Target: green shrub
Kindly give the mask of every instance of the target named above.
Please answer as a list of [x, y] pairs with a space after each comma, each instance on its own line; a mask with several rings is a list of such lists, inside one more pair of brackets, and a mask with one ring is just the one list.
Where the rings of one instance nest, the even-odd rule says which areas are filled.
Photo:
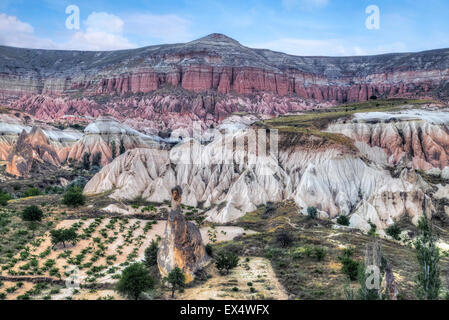
[[307, 210], [307, 212], [309, 219], [316, 219], [318, 215], [318, 211], [317, 208], [313, 207], [308, 207]]
[[344, 215], [342, 215], [338, 217], [337, 222], [340, 225], [344, 226], [348, 226], [350, 225], [350, 221], [348, 217]]
[[400, 239], [401, 230], [399, 226], [396, 224], [389, 226], [386, 230], [386, 234], [390, 236], [394, 239], [399, 241]]
[[326, 249], [321, 247], [314, 247], [313, 250], [313, 254], [317, 261], [322, 261], [325, 257], [327, 253]]
[[211, 244], [207, 244], [205, 247], [206, 253], [211, 257], [213, 257], [213, 248]]
[[351, 281], [353, 281], [357, 280], [358, 276], [359, 268], [360, 265], [358, 261], [357, 261], [352, 258], [353, 254], [353, 250], [351, 249], [344, 249], [342, 256], [339, 257], [339, 259], [342, 264], [342, 270], [341, 268], [342, 273], [343, 273], [348, 276]]
[[123, 270], [119, 281], [116, 288], [118, 292], [125, 296], [129, 297], [136, 300], [140, 297], [141, 293], [149, 289], [153, 288], [154, 284], [154, 280], [149, 274], [148, 270], [143, 263], [134, 263]]
[[42, 210], [38, 207], [34, 205], [33, 206], [29, 206], [25, 208], [22, 212], [22, 219], [25, 221], [32, 222], [41, 221], [43, 216], [43, 214]]
[[297, 260], [305, 258], [306, 256], [310, 256], [311, 252], [311, 249], [308, 247], [298, 247], [300, 248], [296, 248], [292, 253], [292, 255], [293, 259]]
[[377, 226], [370, 221], [369, 222], [371, 228], [369, 232], [368, 233], [369, 236], [376, 237], [377, 235]]
[[77, 207], [85, 204], [86, 199], [82, 191], [79, 187], [73, 187], [69, 189], [68, 189], [66, 193], [64, 195], [62, 203], [68, 206]]
[[0, 189], [0, 206], [6, 206], [9, 200], [13, 199], [12, 198], [9, 194]]

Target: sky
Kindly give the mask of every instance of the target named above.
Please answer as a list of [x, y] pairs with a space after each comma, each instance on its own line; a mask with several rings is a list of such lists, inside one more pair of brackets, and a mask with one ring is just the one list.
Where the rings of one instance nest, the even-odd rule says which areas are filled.
[[357, 55], [369, 55], [396, 52], [412, 52], [449, 47], [449, 1], [445, 0], [247, 0], [128, 0], [122, 1], [106, 0], [0, 0], [0, 45], [33, 48], [67, 50], [112, 50], [134, 48], [158, 44], [188, 42], [212, 33], [223, 33], [248, 47], [269, 49], [296, 55], [344, 56]]

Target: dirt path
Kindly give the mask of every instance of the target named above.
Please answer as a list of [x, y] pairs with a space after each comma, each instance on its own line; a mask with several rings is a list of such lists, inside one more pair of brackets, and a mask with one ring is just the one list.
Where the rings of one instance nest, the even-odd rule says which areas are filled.
[[[269, 261], [269, 260], [259, 257], [250, 257], [248, 263], [245, 257], [241, 257], [239, 266], [226, 276], [220, 275], [216, 270], [215, 266], [211, 265], [207, 271], [213, 277], [206, 282], [196, 287], [185, 289], [185, 293], [177, 294], [176, 299], [181, 300], [243, 300], [264, 299], [287, 300], [288, 296], [281, 284], [278, 281]], [[254, 288], [252, 293], [250, 287]]]

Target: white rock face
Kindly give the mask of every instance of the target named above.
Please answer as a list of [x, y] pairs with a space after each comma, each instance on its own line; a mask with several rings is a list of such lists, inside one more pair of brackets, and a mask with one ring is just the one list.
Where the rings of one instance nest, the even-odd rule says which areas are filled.
[[[353, 119], [338, 122], [329, 126], [328, 131], [343, 134], [355, 140], [361, 152], [371, 160], [379, 164], [383, 162], [385, 157], [391, 166], [400, 165], [426, 171], [430, 170], [435, 174], [439, 175], [443, 169], [449, 165], [449, 111], [408, 110], [397, 112], [375, 112], [355, 114]], [[380, 153], [380, 148], [384, 151], [385, 156]]]
[[83, 158], [84, 153], [94, 154], [98, 152], [102, 154], [102, 164], [105, 165], [112, 161], [112, 149], [111, 147], [112, 141], [115, 141], [116, 147], [116, 156], [119, 152], [119, 147], [122, 142], [126, 150], [137, 148], [159, 148], [161, 145], [150, 136], [141, 133], [125, 125], [110, 117], [100, 117], [88, 125], [83, 133], [85, 133], [72, 147], [61, 150], [60, 155], [61, 160], [65, 161], [69, 159], [79, 160]]
[[[32, 130], [32, 126], [27, 125], [20, 121], [19, 119], [3, 113], [0, 117], [0, 160], [6, 160], [13, 146], [17, 141], [20, 134], [24, 131], [28, 133]], [[43, 132], [49, 140], [51, 145], [55, 147], [58, 151], [66, 149], [74, 145], [76, 141], [80, 140], [84, 135], [82, 132], [72, 129], [59, 130], [59, 129], [43, 124], [40, 125]]]
[[428, 187], [413, 171], [405, 170], [398, 179], [392, 178], [389, 172], [376, 164], [368, 164], [357, 155], [346, 153], [336, 149], [308, 150], [300, 146], [293, 146], [276, 154], [269, 154], [257, 157], [254, 151], [233, 150], [231, 142], [233, 138], [251, 138], [252, 133], [239, 131], [230, 136], [226, 136], [207, 145], [201, 145], [193, 140], [186, 141], [170, 150], [136, 149], [127, 152], [102, 169], [86, 186], [84, 193], [89, 194], [97, 194], [110, 190], [114, 190], [111, 196], [116, 199], [132, 199], [140, 195], [149, 201], [160, 202], [170, 199], [170, 191], [173, 186], [180, 185], [184, 191], [183, 204], [197, 206], [200, 202], [205, 207], [211, 209], [207, 212], [208, 220], [219, 223], [225, 223], [236, 219], [266, 203], [292, 199], [305, 211], [310, 205], [318, 208], [322, 217], [333, 218], [339, 215], [353, 213], [350, 226], [364, 230], [369, 226], [370, 219], [381, 230], [387, 227], [402, 216], [408, 215], [415, 224], [425, 209], [431, 215], [434, 210], [430, 200], [423, 191]]

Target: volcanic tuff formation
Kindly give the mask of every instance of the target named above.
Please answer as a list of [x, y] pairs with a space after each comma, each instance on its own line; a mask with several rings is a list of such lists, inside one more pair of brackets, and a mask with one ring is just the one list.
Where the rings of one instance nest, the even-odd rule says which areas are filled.
[[59, 166], [61, 164], [55, 148], [51, 146], [49, 140], [41, 129], [37, 127], [33, 127], [29, 134], [24, 130], [23, 130], [8, 157], [8, 161], [6, 171], [9, 174], [21, 177], [27, 177], [30, 173], [31, 170], [36, 163], [45, 163], [55, 167]]
[[214, 34], [185, 44], [160, 45], [131, 50], [108, 52], [52, 51], [0, 47], [0, 98], [17, 109], [24, 110], [42, 119], [58, 119], [68, 114], [97, 116], [110, 114], [119, 119], [137, 122], [148, 121], [143, 126], [152, 126], [154, 130], [176, 129], [180, 124], [200, 119], [206, 126], [236, 111], [242, 111], [275, 114], [308, 109], [314, 106], [351, 101], [364, 101], [374, 95], [378, 97], [432, 97], [443, 99], [448, 98], [449, 60], [449, 49], [416, 53], [393, 54], [363, 57], [298, 57], [272, 51], [245, 47], [236, 41], [220, 34]]
[[202, 239], [199, 229], [191, 222], [187, 221], [185, 217], [181, 212], [180, 204], [181, 202], [182, 190], [180, 187], [176, 187], [171, 190], [172, 194], [172, 209], [169, 214], [163, 239], [157, 257], [158, 266], [161, 273], [165, 278], [175, 267], [179, 267], [186, 276], [186, 283], [193, 281], [196, 272], [200, 270], [206, 265], [209, 260]]
[[[388, 172], [391, 142], [387, 145], [372, 146], [365, 142], [366, 136], [362, 135], [355, 145], [360, 149], [358, 154], [340, 145], [329, 145], [325, 147], [309, 147], [304, 144], [285, 144], [281, 138], [279, 153], [256, 157], [256, 153], [235, 150], [231, 141], [235, 139], [254, 139], [252, 131], [241, 130], [217, 139], [204, 146], [193, 140], [186, 141], [170, 150], [151, 150], [137, 149], [129, 151], [104, 168], [85, 187], [85, 194], [95, 194], [113, 190], [111, 197], [118, 199], [133, 199], [139, 196], [153, 202], [161, 202], [170, 198], [170, 186], [181, 185], [185, 194], [183, 204], [197, 206], [200, 202], [208, 211], [208, 220], [220, 223], [232, 221], [266, 203], [293, 199], [304, 213], [309, 206], [317, 207], [322, 218], [334, 218], [340, 215], [350, 215], [351, 226], [367, 231], [371, 228], [370, 222], [376, 225], [382, 235], [385, 228], [405, 217], [415, 224], [423, 213], [433, 214], [437, 211], [428, 192], [433, 189], [412, 167], [406, 160], [397, 176]], [[353, 121], [331, 125], [329, 130], [337, 130], [352, 136], [353, 131], [344, 129], [356, 125], [367, 126], [367, 132], [373, 135], [370, 141], [376, 141], [376, 135], [387, 141], [394, 141], [397, 131], [391, 129], [384, 115], [380, 114], [377, 120], [366, 123], [356, 119], [374, 116], [371, 114], [356, 114]], [[412, 111], [395, 113], [399, 121], [394, 125], [415, 128], [436, 126], [431, 132], [447, 125], [444, 111]], [[402, 158], [411, 160], [412, 149], [403, 148]], [[441, 161], [429, 163], [437, 168], [449, 166], [449, 161]], [[426, 143], [430, 143], [436, 136], [423, 139], [423, 150], [427, 149]], [[440, 125], [431, 122], [435, 118], [440, 118]], [[224, 154], [225, 161], [216, 157]]]
[[444, 111], [409, 110], [400, 112], [389, 113], [383, 112], [374, 112], [358, 114], [350, 121], [339, 122], [329, 126], [328, 132], [342, 133], [358, 142], [359, 148], [365, 151], [366, 156], [377, 162], [384, 162], [393, 166], [402, 165], [412, 168], [423, 170], [429, 170], [433, 168], [443, 169], [449, 165], [449, 113]]

